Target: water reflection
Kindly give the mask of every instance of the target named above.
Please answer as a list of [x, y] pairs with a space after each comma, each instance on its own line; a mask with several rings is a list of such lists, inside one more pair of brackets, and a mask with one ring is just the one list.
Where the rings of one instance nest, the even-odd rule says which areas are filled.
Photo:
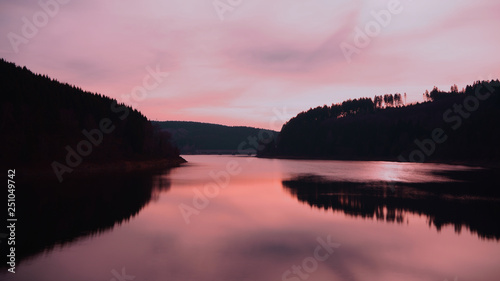
[[478, 169], [466, 171], [443, 171], [435, 172], [438, 176], [448, 178], [448, 181], [418, 183], [387, 181], [362, 182], [334, 181], [313, 175], [304, 175], [295, 177], [289, 180], [283, 180], [281, 185], [300, 201], [316, 208], [341, 212], [348, 216], [389, 222], [408, 223], [406, 216], [410, 213], [426, 216], [430, 227], [434, 226], [439, 232], [445, 225], [452, 225], [457, 233], [461, 232], [463, 227], [483, 238], [500, 240], [500, 226], [496, 223], [500, 217], [500, 193], [498, 189], [498, 180], [496, 176], [496, 171]]
[[[222, 156], [187, 156], [188, 163], [162, 176], [164, 183], [158, 183], [155, 176], [124, 178], [120, 176], [80, 184], [79, 194], [70, 195], [66, 189], [43, 194], [43, 189], [29, 197], [36, 210], [29, 213], [44, 212], [39, 222], [23, 240], [37, 239], [35, 253], [51, 247], [56, 249], [23, 262], [14, 275], [0, 271], [0, 279], [15, 281], [35, 280], [42, 281], [65, 280], [106, 280], [117, 279], [111, 272], [123, 270], [135, 280], [161, 281], [166, 280], [221, 280], [282, 280], [283, 273], [313, 254], [320, 238], [342, 244], [327, 260], [318, 263], [318, 267], [307, 280], [351, 281], [356, 280], [388, 281], [453, 280], [455, 275], [461, 280], [475, 280], [494, 281], [499, 279], [500, 244], [496, 222], [499, 212], [491, 202], [499, 198], [488, 184], [488, 173], [464, 173], [470, 169], [430, 164], [404, 164], [375, 162], [309, 161], [277, 160]], [[241, 167], [241, 173], [230, 177], [230, 183], [186, 224], [178, 205], [183, 204], [191, 206], [206, 184], [215, 182], [210, 172], [225, 171], [228, 161], [236, 161]], [[462, 233], [458, 236], [451, 225], [461, 225]], [[162, 192], [154, 186], [162, 187], [169, 192]], [[303, 178], [303, 172], [315, 176]], [[74, 193], [71, 184], [64, 187]], [[65, 200], [56, 200], [53, 196], [59, 196]], [[64, 207], [66, 214], [57, 210]], [[437, 184], [444, 181], [454, 184]], [[105, 199], [95, 198], [104, 194]], [[455, 184], [465, 181], [470, 184]], [[78, 225], [82, 220], [86, 226]]]
[[449, 182], [451, 178], [443, 174], [451, 171], [456, 174], [462, 171], [477, 171], [482, 169], [465, 166], [431, 163], [405, 163], [378, 161], [345, 161], [323, 160], [281, 160], [280, 162], [287, 174], [293, 174], [297, 175], [306, 174], [314, 174], [333, 181], [365, 182], [382, 181], [393, 181], [413, 183], [442, 182]]
[[[116, 225], [127, 221], [139, 213], [151, 200], [155, 200], [160, 192], [170, 188], [170, 182], [167, 178], [145, 173], [126, 175], [122, 174], [103, 177], [72, 179], [67, 180], [60, 184], [47, 182], [37, 183], [19, 183], [17, 191], [17, 204], [16, 208], [18, 220], [16, 224], [16, 266], [25, 259], [40, 253], [50, 251], [57, 247], [62, 247], [81, 238], [96, 235], [112, 229]], [[163, 174], [169, 172], [163, 170]], [[7, 246], [3, 242], [2, 247]]]

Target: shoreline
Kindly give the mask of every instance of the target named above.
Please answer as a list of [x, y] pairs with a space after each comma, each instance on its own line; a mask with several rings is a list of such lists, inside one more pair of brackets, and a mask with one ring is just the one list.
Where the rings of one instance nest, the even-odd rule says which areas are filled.
[[[188, 162], [180, 156], [177, 158], [155, 159], [146, 159], [122, 160], [96, 163], [94, 162], [87, 162], [73, 168], [72, 172], [64, 173], [64, 180], [77, 179], [88, 177], [96, 177], [103, 176], [107, 174], [112, 175], [119, 175], [125, 173], [133, 173], [156, 172], [177, 167]], [[3, 167], [6, 169], [16, 169], [16, 173], [22, 178], [22, 181], [28, 182], [41, 180], [48, 181], [59, 182], [50, 164], [43, 163], [23, 165], [18, 163], [13, 165], [10, 167]]]
[[440, 164], [462, 166], [483, 168], [486, 169], [500, 169], [500, 163], [492, 161], [482, 161], [476, 160], [472, 161], [460, 160], [433, 160], [422, 162], [412, 162], [410, 161], [406, 162], [398, 161], [397, 159], [387, 158], [340, 158], [318, 157], [294, 156], [263, 156], [257, 155], [256, 158], [269, 159], [296, 160], [312, 160], [335, 161], [364, 161], [383, 162], [406, 163], [424, 163]]

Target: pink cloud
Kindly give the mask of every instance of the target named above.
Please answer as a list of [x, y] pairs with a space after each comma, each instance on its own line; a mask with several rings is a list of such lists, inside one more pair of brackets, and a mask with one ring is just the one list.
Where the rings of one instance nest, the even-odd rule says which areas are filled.
[[149, 93], [147, 99], [139, 103], [138, 108], [149, 118], [204, 121], [234, 125], [238, 122], [246, 125], [265, 126], [273, 116], [273, 109], [285, 106], [295, 114], [310, 107], [393, 91], [408, 92], [410, 99], [418, 100], [424, 90], [433, 86], [446, 87], [456, 83], [462, 86], [480, 78], [496, 78], [500, 76], [498, 50], [500, 35], [496, 30], [500, 23], [500, 3], [492, 0], [474, 1], [400, 1], [404, 11], [392, 16], [390, 24], [386, 27], [348, 63], [339, 47], [342, 42], [351, 42], [356, 27], [362, 28], [373, 19], [371, 12], [386, 9], [388, 1], [380, 0], [367, 2], [347, 1], [259, 1], [245, 2], [226, 13], [224, 21], [220, 21], [210, 1], [176, 1], [170, 2], [153, 0], [141, 1], [81, 1], [71, 1], [61, 6], [58, 12], [28, 43], [19, 45], [19, 53], [14, 52], [7, 36], [10, 32], [21, 33], [22, 17], [30, 18], [41, 9], [37, 2], [22, 1], [1, 3], [0, 54], [3, 58], [66, 82], [119, 99], [140, 83], [147, 73], [146, 68], [158, 65], [171, 76]]

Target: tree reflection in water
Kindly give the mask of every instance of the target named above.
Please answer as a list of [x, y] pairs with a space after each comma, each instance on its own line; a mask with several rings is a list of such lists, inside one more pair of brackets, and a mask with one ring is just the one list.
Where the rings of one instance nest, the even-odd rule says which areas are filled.
[[456, 233], [460, 233], [463, 227], [477, 234], [480, 238], [500, 240], [500, 226], [497, 222], [500, 217], [500, 196], [498, 180], [495, 176], [496, 171], [484, 170], [474, 170], [472, 171], [448, 172], [444, 175], [449, 178], [450, 182], [422, 183], [382, 182], [360, 182], [332, 181], [312, 175], [305, 175], [282, 181], [282, 186], [300, 201], [317, 208], [342, 212], [347, 216], [391, 222], [406, 223], [405, 215], [409, 213], [427, 216], [430, 226], [434, 226], [439, 231], [446, 225], [453, 225]]
[[[40, 253], [50, 251], [57, 246], [62, 247], [81, 238], [100, 234], [111, 230], [115, 226], [127, 221], [138, 214], [149, 202], [158, 198], [159, 193], [170, 189], [170, 181], [156, 173], [138, 173], [134, 174], [117, 174], [104, 177], [92, 177], [66, 180], [62, 183], [41, 182], [19, 183], [16, 192], [16, 208], [18, 220], [16, 224], [16, 264], [30, 257]], [[2, 243], [0, 246], [7, 247], [6, 243]], [[161, 172], [164, 176], [168, 171]]]

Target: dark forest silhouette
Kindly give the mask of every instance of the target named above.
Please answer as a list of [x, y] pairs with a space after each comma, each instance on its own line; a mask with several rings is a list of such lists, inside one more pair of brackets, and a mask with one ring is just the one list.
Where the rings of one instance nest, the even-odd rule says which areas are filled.
[[437, 145], [425, 158], [420, 157], [416, 160], [435, 161], [446, 161], [497, 163], [500, 159], [500, 116], [498, 112], [500, 108], [500, 80], [482, 82], [478, 81], [460, 91], [455, 84], [448, 92], [435, 88], [430, 92], [424, 93], [425, 102], [405, 106], [406, 94], [386, 95], [351, 100], [329, 106], [317, 107], [301, 113], [284, 124], [276, 140], [268, 145], [259, 155], [263, 157], [308, 158], [365, 160], [401, 160], [399, 155], [408, 155], [418, 147], [416, 143], [432, 137], [432, 132], [437, 128], [442, 129], [447, 138], [445, 143]]
[[162, 122], [153, 122], [153, 124], [158, 124], [161, 129], [171, 134], [173, 143], [176, 144], [182, 154], [216, 154], [220, 153], [227, 154], [239, 154], [243, 153], [240, 148], [241, 143], [248, 140], [249, 137], [256, 137], [266, 131], [266, 136], [273, 136], [278, 133], [274, 131], [261, 129], [251, 127], [235, 126], [227, 126], [215, 124], [195, 122], [175, 121], [164, 121]]
[[162, 132], [157, 128], [140, 112], [101, 94], [87, 92], [77, 87], [67, 84], [63, 84], [44, 75], [35, 74], [25, 68], [18, 67], [14, 64], [0, 59], [0, 86], [2, 90], [0, 102], [0, 156], [3, 165], [11, 165], [22, 164], [24, 169], [32, 165], [50, 169], [52, 161], [59, 161], [63, 164], [68, 151], [66, 145], [76, 150], [77, 144], [88, 137], [83, 134], [83, 130], [91, 132], [100, 128], [102, 120], [109, 120], [114, 129], [111, 133], [103, 133], [102, 142], [92, 148], [92, 153], [84, 157], [86, 163], [101, 163], [128, 160], [179, 159], [179, 151], [171, 144], [168, 132]]

